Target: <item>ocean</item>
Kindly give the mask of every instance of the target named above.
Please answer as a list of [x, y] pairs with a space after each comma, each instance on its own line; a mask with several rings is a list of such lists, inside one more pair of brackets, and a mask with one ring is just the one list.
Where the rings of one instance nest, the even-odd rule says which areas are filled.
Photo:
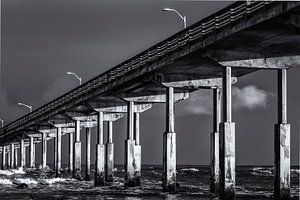
[[[150, 200], [158, 199], [175, 200], [188, 200], [192, 199], [209, 200], [219, 199], [209, 193], [210, 170], [210, 166], [178, 166], [177, 171], [177, 179], [180, 186], [176, 192], [172, 193], [161, 192], [161, 183], [162, 171], [161, 166], [142, 166], [142, 172], [141, 187], [128, 188], [124, 188], [124, 173], [123, 166], [116, 166], [115, 171], [115, 180], [112, 185], [101, 187], [94, 187], [93, 180], [89, 181], [78, 181], [71, 178], [67, 172], [64, 171], [61, 178], [55, 178], [55, 172], [50, 171], [46, 173], [36, 170], [28, 169], [24, 171], [22, 169], [12, 170], [0, 170], [0, 199], [71, 199], [94, 199], [141, 200], [145, 199]], [[273, 191], [274, 168], [266, 166], [237, 166], [236, 171], [236, 199], [252, 199], [257, 200], [272, 199]], [[299, 183], [299, 167], [292, 167], [291, 172], [291, 189], [292, 199], [299, 199], [299, 194], [300, 190]]]

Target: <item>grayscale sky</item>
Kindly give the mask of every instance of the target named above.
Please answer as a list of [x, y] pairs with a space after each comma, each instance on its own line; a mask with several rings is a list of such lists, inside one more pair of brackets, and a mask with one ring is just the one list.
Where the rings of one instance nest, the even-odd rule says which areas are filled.
[[[201, 1], [118, 0], [2, 0], [2, 38], [1, 49], [2, 53], [1, 80], [0, 116], [7, 123], [20, 117], [28, 111], [24, 108], [17, 106], [17, 102], [23, 102], [32, 105], [36, 108], [61, 95], [78, 85], [78, 81], [65, 73], [68, 71], [76, 72], [86, 81], [94, 77], [125, 60], [137, 54], [182, 29], [182, 21], [173, 13], [161, 12], [162, 7], [168, 6], [176, 9], [187, 16], [188, 26], [228, 5], [233, 2]], [[239, 79], [233, 90], [233, 117], [236, 124], [236, 164], [257, 165], [272, 165], [274, 158], [273, 152], [274, 126], [277, 120], [276, 93], [276, 71], [259, 71]], [[194, 93], [188, 100], [176, 104], [176, 111], [175, 128], [177, 135], [177, 156], [178, 164], [209, 164], [209, 139], [212, 129], [211, 102], [212, 96], [211, 91], [202, 90]], [[155, 105], [151, 110], [141, 114], [141, 130], [142, 160], [143, 164], [160, 164], [162, 160], [162, 135], [164, 131], [164, 105]], [[291, 161], [294, 165], [299, 163], [299, 152], [300, 110], [299, 105], [300, 99], [299, 86], [300, 68], [293, 68], [288, 71], [288, 117], [291, 124]], [[115, 159], [118, 164], [123, 164], [124, 141], [126, 136], [126, 117], [114, 124]], [[67, 163], [67, 136], [63, 136], [63, 163]], [[53, 160], [51, 141], [49, 147], [49, 162]], [[92, 148], [92, 160], [96, 149]], [[82, 131], [82, 140], [84, 140], [84, 131]], [[40, 158], [40, 151], [36, 154]]]

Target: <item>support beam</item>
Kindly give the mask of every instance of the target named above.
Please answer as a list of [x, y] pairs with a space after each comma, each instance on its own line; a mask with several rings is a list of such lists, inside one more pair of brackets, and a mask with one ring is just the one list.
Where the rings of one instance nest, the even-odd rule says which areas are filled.
[[69, 133], [69, 153], [68, 168], [68, 172], [71, 174], [73, 174], [73, 150], [74, 146], [73, 148], [74, 141], [73, 134], [75, 133]]
[[174, 130], [174, 88], [172, 87], [168, 87], [167, 90], [166, 99], [167, 97], [166, 106], [166, 131], [163, 135], [163, 190], [166, 191], [175, 191], [176, 189], [176, 134]]
[[125, 142], [125, 186], [133, 187], [135, 186], [139, 186], [140, 184], [140, 177], [136, 175], [138, 174], [136, 173], [137, 167], [137, 165], [135, 157], [135, 149], [134, 130], [134, 102], [130, 101], [128, 102], [127, 125], [127, 139]]
[[211, 153], [211, 169], [210, 188], [210, 192], [217, 194], [218, 194], [219, 190], [219, 184], [220, 184], [219, 180], [220, 176], [219, 169], [219, 126], [221, 119], [221, 91], [219, 88], [215, 88], [214, 90], [213, 88], [213, 131], [211, 134], [211, 147], [210, 145]]
[[34, 137], [30, 137], [30, 168], [35, 168], [35, 150]]
[[[53, 142], [53, 150], [54, 150], [53, 154], [53, 158], [54, 162], [53, 161], [54, 167], [54, 171], [57, 171], [57, 139], [56, 134], [57, 136], [57, 129], [56, 131], [55, 129], [56, 133], [54, 133]], [[48, 134], [48, 138], [49, 136], [51, 134]]]
[[231, 90], [231, 68], [226, 66], [223, 70], [223, 76], [222, 78], [223, 82], [222, 86], [223, 92], [223, 121], [220, 125], [220, 184], [220, 198], [224, 200], [230, 200], [235, 198], [235, 124], [232, 120], [232, 108], [231, 97], [232, 99]]
[[91, 169], [91, 128], [86, 128], [86, 164], [85, 175], [85, 179], [86, 181], [90, 181]]
[[24, 139], [21, 139], [20, 144], [21, 159], [21, 167], [24, 168], [25, 168], [26, 162], [26, 153], [25, 149], [26, 151], [24, 143]]
[[103, 124], [104, 120], [104, 116], [103, 112], [98, 112], [97, 115], [97, 123], [98, 121], [97, 128], [97, 136], [96, 155], [96, 159], [95, 178], [95, 186], [101, 186], [105, 185], [105, 145], [103, 144], [104, 128]]
[[11, 143], [10, 145], [10, 149], [11, 155], [10, 164], [11, 168], [15, 168], [15, 164], [14, 159], [15, 156], [14, 155], [15, 150], [14, 143]]
[[81, 150], [80, 133], [80, 122], [81, 121], [77, 120], [75, 122], [75, 134], [74, 151], [74, 163], [73, 170], [74, 168], [73, 174], [73, 178], [80, 180], [82, 180], [81, 171]]
[[6, 146], [2, 146], [2, 164], [1, 169], [4, 170], [6, 169]]
[[60, 177], [61, 175], [61, 169], [62, 171], [61, 166], [61, 139], [62, 131], [60, 127], [56, 128], [57, 133], [56, 140], [56, 149], [57, 153], [56, 158], [56, 177]]
[[45, 132], [43, 132], [42, 135], [42, 168], [46, 168], [47, 162], [47, 136]]
[[113, 122], [111, 121], [106, 122], [108, 123], [107, 139], [106, 148], [105, 165], [105, 181], [108, 182], [113, 182], [113, 177], [114, 159], [114, 152], [113, 135]]
[[[9, 150], [7, 153], [7, 169], [11, 169], [11, 161], [10, 163], [11, 157], [11, 153]], [[10, 146], [6, 147], [9, 148], [9, 147]]]
[[284, 200], [291, 199], [290, 188], [290, 124], [287, 123], [287, 69], [282, 69], [278, 71], [278, 122], [275, 126], [275, 171], [274, 194], [274, 198], [280, 200]]

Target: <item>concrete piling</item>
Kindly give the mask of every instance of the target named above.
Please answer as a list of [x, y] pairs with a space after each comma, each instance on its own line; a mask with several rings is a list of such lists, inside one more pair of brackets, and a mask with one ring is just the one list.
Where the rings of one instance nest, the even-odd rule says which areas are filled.
[[105, 145], [103, 144], [104, 128], [103, 124], [104, 120], [104, 113], [102, 112], [98, 112], [97, 115], [97, 136], [96, 155], [96, 159], [95, 178], [95, 186], [101, 186], [105, 185]]
[[[7, 155], [7, 169], [11, 169], [11, 160], [10, 162], [11, 158], [11, 151], [8, 150]], [[9, 147], [8, 146], [8, 148], [9, 148]]]
[[73, 174], [73, 178], [80, 180], [82, 180], [81, 171], [81, 150], [80, 133], [80, 122], [79, 120], [75, 120], [75, 136], [74, 149], [74, 153]]
[[223, 96], [223, 121], [220, 125], [220, 184], [220, 198], [223, 200], [230, 200], [235, 199], [235, 124], [232, 120], [232, 113], [231, 106], [232, 108], [231, 97], [232, 99], [231, 92], [231, 83], [232, 85], [231, 68], [226, 66], [223, 70], [222, 84]]
[[169, 87], [167, 88], [166, 101], [166, 131], [163, 135], [163, 190], [166, 191], [175, 191], [176, 189], [176, 134], [174, 131], [174, 89], [173, 87]]
[[114, 152], [113, 135], [113, 123], [112, 121], [108, 121], [107, 141], [106, 146], [105, 166], [105, 181], [108, 182], [113, 182], [113, 177], [114, 159]]
[[62, 136], [61, 128], [59, 127], [57, 128], [56, 129], [56, 154], [57, 152], [56, 159], [56, 177], [60, 177], [61, 175], [61, 134]]
[[46, 133], [43, 132], [42, 135], [42, 168], [46, 168], [47, 162], [47, 137]]
[[135, 157], [135, 150], [134, 129], [134, 102], [130, 101], [128, 103], [127, 116], [128, 114], [127, 121], [127, 139], [125, 142], [125, 186], [132, 187], [141, 185], [140, 184], [140, 176], [136, 173], [137, 169], [137, 165]]
[[91, 166], [91, 128], [86, 128], [86, 162], [85, 167], [86, 165], [85, 174], [85, 180], [89, 181], [90, 180]]
[[134, 115], [134, 130], [135, 148], [135, 157], [134, 155], [136, 162], [136, 176], [140, 178], [141, 176], [141, 153], [140, 136], [140, 113], [135, 112]]
[[287, 69], [282, 69], [278, 71], [278, 122], [275, 126], [275, 156], [275, 170], [274, 193], [274, 198], [280, 200], [286, 200], [291, 199], [290, 188], [290, 124], [287, 123]]
[[11, 157], [10, 158], [10, 164], [11, 168], [15, 168], [15, 164], [14, 159], [15, 158], [14, 154], [15, 150], [14, 143], [11, 143], [10, 146]]
[[6, 146], [2, 146], [2, 164], [1, 169], [4, 170], [6, 169]]
[[26, 151], [24, 143], [25, 142], [24, 139], [21, 139], [20, 144], [21, 158], [21, 167], [24, 168], [26, 167], [26, 152], [25, 149]]
[[210, 156], [211, 158], [211, 170], [210, 187], [210, 191], [213, 193], [218, 194], [219, 190], [220, 179], [219, 166], [219, 126], [221, 119], [221, 90], [218, 88], [214, 88], [213, 91], [213, 131], [211, 134]]
[[74, 149], [73, 145], [74, 147], [73, 143], [74, 145], [73, 133], [69, 133], [69, 150], [68, 154], [69, 152], [68, 163], [68, 172], [71, 174], [73, 174], [73, 147]]
[[30, 150], [29, 150], [30, 152], [30, 156], [29, 154], [30, 158], [30, 168], [34, 168], [35, 166], [35, 150], [34, 137], [30, 137], [30, 145], [29, 143], [30, 147], [29, 145]]
[[14, 151], [14, 162], [13, 167], [16, 168], [18, 167], [18, 150], [15, 146]]

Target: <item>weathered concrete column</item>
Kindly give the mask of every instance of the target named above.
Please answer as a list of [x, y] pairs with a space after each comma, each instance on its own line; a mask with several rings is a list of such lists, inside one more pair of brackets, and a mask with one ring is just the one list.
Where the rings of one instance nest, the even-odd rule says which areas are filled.
[[104, 128], [103, 123], [104, 119], [104, 115], [103, 112], [98, 112], [97, 115], [97, 123], [98, 121], [97, 128], [97, 136], [96, 155], [96, 159], [95, 178], [95, 186], [101, 186], [105, 185], [105, 145], [103, 144]]
[[113, 182], [114, 178], [113, 176], [114, 160], [114, 152], [113, 135], [113, 123], [112, 121], [108, 121], [107, 139], [106, 148], [105, 165], [105, 181], [108, 182]]
[[79, 120], [75, 120], [75, 134], [74, 151], [74, 163], [73, 170], [74, 168], [73, 174], [73, 178], [80, 180], [82, 180], [81, 171], [81, 150], [80, 133], [80, 122]]
[[291, 199], [290, 190], [290, 124], [287, 123], [287, 69], [282, 69], [278, 71], [278, 122], [275, 126], [275, 174], [274, 191], [274, 195], [275, 199], [280, 200], [286, 200]]
[[135, 152], [136, 168], [136, 172], [135, 172], [137, 177], [141, 177], [141, 153], [140, 136], [140, 113], [135, 112], [134, 115], [134, 130], [135, 148]]
[[35, 168], [35, 150], [34, 137], [30, 137], [30, 142], [29, 146], [30, 156], [29, 154], [30, 158], [30, 168]]
[[14, 151], [14, 166], [13, 164], [14, 168], [16, 168], [18, 167], [18, 150], [15, 146]]
[[135, 157], [135, 149], [134, 130], [134, 102], [130, 101], [128, 103], [127, 116], [127, 123], [128, 121], [127, 128], [127, 139], [125, 142], [125, 186], [133, 187], [135, 186], [139, 186], [140, 184], [140, 176], [136, 176], [139, 175], [136, 173], [137, 169], [137, 165]]
[[56, 148], [57, 152], [56, 159], [56, 177], [60, 177], [61, 175], [61, 138], [62, 132], [61, 127], [57, 127], [56, 130]]
[[219, 191], [219, 183], [220, 185], [219, 178], [220, 175], [219, 170], [219, 126], [221, 119], [221, 90], [218, 88], [214, 88], [213, 91], [213, 131], [211, 134], [211, 144], [210, 148], [211, 150], [210, 154], [211, 156], [211, 170], [210, 187], [210, 191], [213, 193], [218, 193]]
[[85, 172], [85, 180], [89, 181], [90, 180], [91, 166], [91, 128], [89, 127], [87, 128], [86, 129], [86, 162], [85, 169], [86, 167]]
[[53, 158], [54, 162], [53, 161], [54, 167], [55, 172], [57, 169], [57, 139], [56, 135], [53, 139], [53, 150], [54, 150], [53, 154]]
[[45, 168], [47, 164], [47, 137], [46, 133], [43, 132], [42, 135], [42, 168]]
[[175, 191], [176, 189], [176, 134], [174, 130], [174, 88], [172, 87], [168, 87], [167, 89], [166, 100], [166, 131], [163, 135], [163, 190], [168, 191]]
[[14, 147], [14, 143], [11, 143], [10, 145], [10, 149], [11, 155], [10, 164], [11, 168], [15, 168], [14, 155], [15, 148]]
[[[11, 151], [8, 151], [7, 154], [7, 169], [11, 169], [11, 160], [10, 162], [11, 158]], [[9, 147], [8, 146], [8, 148], [9, 148]]]
[[2, 146], [2, 164], [1, 169], [4, 170], [6, 169], [6, 146]]
[[73, 150], [74, 146], [73, 148], [74, 144], [73, 146], [74, 142], [73, 133], [69, 133], [69, 158], [68, 163], [69, 173], [73, 173]]
[[232, 99], [231, 90], [232, 79], [231, 74], [231, 68], [226, 66], [223, 70], [222, 84], [223, 96], [223, 121], [220, 125], [220, 184], [220, 199], [225, 200], [231, 200], [235, 198], [235, 123], [232, 122], [232, 109], [231, 97]]
[[24, 139], [21, 139], [20, 144], [21, 159], [21, 167], [25, 168], [26, 166], [25, 167], [26, 163], [26, 154], [24, 142]]

